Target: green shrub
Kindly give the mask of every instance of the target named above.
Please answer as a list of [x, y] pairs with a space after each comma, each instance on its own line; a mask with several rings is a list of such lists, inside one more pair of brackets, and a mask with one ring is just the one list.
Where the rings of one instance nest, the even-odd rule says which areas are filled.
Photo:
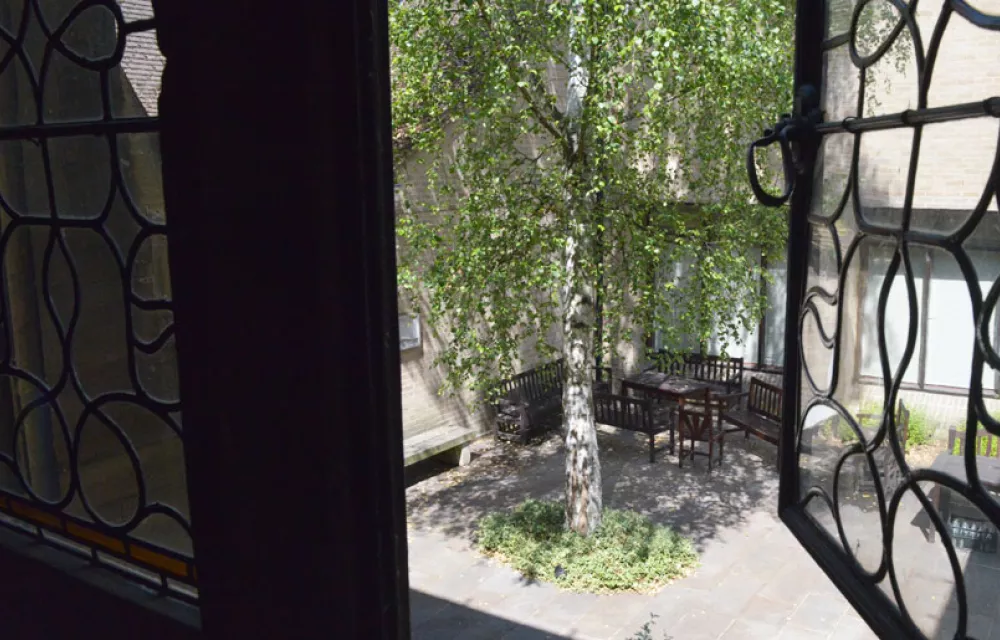
[[[909, 414], [908, 437], [906, 445], [907, 452], [913, 447], [927, 444], [931, 441], [934, 434], [934, 426], [923, 411], [908, 407]], [[859, 415], [870, 414], [866, 419], [860, 422], [864, 427], [877, 428], [880, 424], [882, 413], [882, 405], [878, 403], [870, 403], [860, 408]]]
[[664, 526], [655, 524], [645, 517], [634, 512], [606, 509], [602, 526], [588, 538], [566, 529], [563, 503], [528, 500], [509, 513], [490, 514], [479, 522], [477, 545], [482, 552], [507, 564], [528, 578], [549, 581], [569, 590], [599, 593], [622, 591], [651, 591], [687, 574], [697, 564], [697, 555], [690, 541]]
[[838, 438], [844, 443], [851, 443], [857, 441], [858, 437], [847, 421], [838, 416], [834, 418], [837, 420], [838, 430]]
[[908, 449], [912, 446], [919, 446], [930, 443], [934, 433], [934, 429], [933, 425], [929, 424], [926, 414], [921, 411], [911, 409], [910, 412], [907, 448]]
[[823, 437], [829, 439], [834, 437], [845, 444], [853, 442], [857, 440], [856, 435], [847, 422], [838, 415], [835, 415], [828, 418], [821, 423], [819, 429]]
[[882, 413], [882, 407], [881, 403], [869, 403], [861, 407], [858, 412], [859, 420], [859, 424], [864, 427], [877, 428], [880, 424]]

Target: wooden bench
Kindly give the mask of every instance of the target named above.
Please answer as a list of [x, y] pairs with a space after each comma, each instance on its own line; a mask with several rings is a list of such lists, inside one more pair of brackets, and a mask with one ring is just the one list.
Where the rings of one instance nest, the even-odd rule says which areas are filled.
[[[935, 483], [929, 495], [951, 537], [956, 549], [968, 549], [978, 553], [997, 554], [1000, 550], [1000, 536], [995, 525], [980, 509], [959, 493]], [[976, 459], [977, 474], [984, 489], [995, 500], [1000, 499], [1000, 458], [997, 454], [1000, 447], [989, 442], [997, 438], [983, 433], [977, 440], [979, 444]], [[949, 450], [937, 456], [930, 469], [950, 476], [959, 482], [968, 483], [967, 467], [964, 458], [966, 433], [957, 429], [949, 429]], [[921, 512], [914, 524], [921, 528], [928, 541], [934, 542], [937, 532], [926, 512]]]
[[[561, 359], [523, 372], [501, 383], [495, 392], [497, 399], [493, 405], [496, 418], [496, 434], [498, 439], [513, 441], [523, 444], [534, 434], [552, 425], [561, 416], [564, 373], [564, 365]], [[593, 393], [612, 393], [612, 369], [608, 367], [594, 367]]]
[[[648, 435], [649, 457], [650, 464], [655, 462], [655, 450], [654, 441], [655, 435], [667, 431], [669, 427], [658, 420], [659, 415], [656, 410], [656, 406], [648, 399], [603, 393], [594, 393], [595, 422], [606, 425], [630, 431], [642, 433]], [[670, 450], [673, 451], [674, 443], [674, 434], [671, 428]]]
[[782, 417], [782, 404], [783, 392], [781, 388], [767, 383], [757, 378], [752, 378], [747, 392], [734, 396], [747, 398], [745, 407], [731, 407], [722, 413], [722, 422], [731, 424], [736, 427], [727, 431], [743, 431], [747, 439], [752, 435], [777, 446], [779, 440]]
[[[1000, 438], [982, 430], [981, 429], [976, 438], [977, 444], [977, 456], [1000, 458]], [[950, 427], [948, 441], [948, 453], [955, 455], [964, 455], [966, 440], [966, 432]]]
[[744, 358], [726, 358], [716, 355], [705, 355], [694, 353], [672, 354], [664, 350], [660, 350], [653, 355], [654, 364], [646, 370], [655, 369], [663, 373], [680, 375], [697, 380], [716, 384], [723, 390], [727, 392], [739, 391], [742, 387], [744, 368]]
[[501, 440], [514, 441], [523, 444], [533, 435], [544, 429], [560, 416], [562, 406], [563, 374], [563, 360], [558, 360], [523, 372], [501, 382], [494, 391], [495, 400], [493, 404], [496, 421], [496, 437]]

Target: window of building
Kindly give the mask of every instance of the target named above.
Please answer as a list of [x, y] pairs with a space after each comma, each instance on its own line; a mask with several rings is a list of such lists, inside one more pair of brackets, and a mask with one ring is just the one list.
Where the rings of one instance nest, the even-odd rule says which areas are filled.
[[[972, 358], [955, 356], [970, 353], [975, 344], [975, 326], [968, 288], [956, 259], [949, 252], [910, 247], [918, 311], [917, 338], [911, 362], [903, 377], [904, 385], [921, 389], [968, 390], [970, 383]], [[886, 341], [890, 365], [897, 365], [905, 347], [908, 329], [909, 303], [904, 276], [900, 268], [893, 281], [886, 305]], [[859, 311], [862, 318], [876, 318], [880, 292], [885, 279], [885, 272], [892, 257], [892, 249], [888, 247], [862, 248], [863, 274], [863, 293]], [[873, 380], [882, 378], [875, 323], [868, 322], [860, 340], [861, 359], [859, 365], [859, 376]], [[1000, 252], [984, 249], [969, 252], [984, 297], [1000, 271]], [[982, 380], [984, 391], [994, 393], [998, 387], [996, 373], [985, 365]], [[997, 334], [996, 317], [991, 320], [991, 338], [995, 344]]]

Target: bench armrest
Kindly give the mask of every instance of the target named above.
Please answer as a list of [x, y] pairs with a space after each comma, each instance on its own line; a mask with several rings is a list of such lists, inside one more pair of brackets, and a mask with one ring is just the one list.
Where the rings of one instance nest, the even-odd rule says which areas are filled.
[[729, 393], [723, 394], [713, 394], [713, 398], [722, 400], [737, 399], [750, 396], [748, 391], [742, 391], [740, 392]]
[[750, 396], [748, 391], [741, 392], [722, 394], [713, 395], [713, 399], [726, 404], [727, 408], [731, 408], [734, 406], [739, 404], [739, 399]]

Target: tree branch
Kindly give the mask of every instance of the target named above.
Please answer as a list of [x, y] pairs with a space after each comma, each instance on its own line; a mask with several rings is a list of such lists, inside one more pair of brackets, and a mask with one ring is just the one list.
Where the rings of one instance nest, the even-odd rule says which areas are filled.
[[[546, 114], [536, 102], [526, 87], [517, 82], [518, 91], [539, 123], [557, 140], [562, 141], [562, 146], [568, 149], [568, 145], [554, 123], [561, 123], [562, 116], [552, 105], [546, 104], [549, 108]], [[540, 87], [540, 80], [535, 76], [526, 70], [526, 63], [513, 64], [509, 58], [504, 61], [508, 71], [514, 79], [523, 74], [527, 82], [532, 83], [533, 89], [540, 91], [544, 94], [544, 87]], [[494, 27], [486, 11], [484, 0], [476, 0], [480, 16], [490, 33], [494, 33]]]
[[[696, 85], [690, 87], [685, 90], [671, 96], [667, 99], [663, 100], [662, 105], [666, 105], [677, 102], [678, 100], [691, 94], [698, 90], [700, 86]], [[634, 110], [630, 110], [623, 119], [623, 123], [629, 123], [642, 117], [642, 108]]]

